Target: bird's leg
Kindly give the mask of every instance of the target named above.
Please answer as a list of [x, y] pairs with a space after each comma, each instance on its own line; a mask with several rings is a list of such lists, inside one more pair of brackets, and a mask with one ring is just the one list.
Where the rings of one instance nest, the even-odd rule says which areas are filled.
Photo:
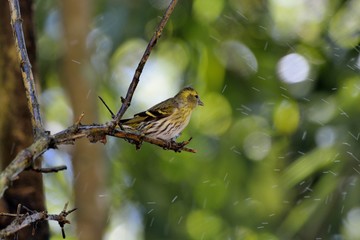
[[135, 142], [136, 150], [139, 150], [141, 147], [143, 142], [143, 138], [146, 136], [144, 134], [140, 134], [139, 136], [139, 140]]
[[165, 150], [177, 148], [177, 144], [178, 144], [175, 140], [174, 142], [174, 138], [167, 140], [166, 140], [159, 138], [160, 139], [166, 143], [167, 144], [163, 146], [164, 151]]
[[173, 141], [171, 140], [166, 140], [160, 139], [162, 140], [167, 143], [165, 144], [167, 145], [163, 146], [164, 151], [165, 150], [167, 150], [171, 148], [172, 144]]
[[192, 139], [192, 136], [189, 140], [181, 142], [176, 142], [175, 139], [179, 136], [177, 136], [165, 142], [168, 144], [164, 147], [162, 147], [166, 150], [168, 149], [172, 149], [176, 152], [181, 152], [182, 148], [188, 144], [189, 144]]

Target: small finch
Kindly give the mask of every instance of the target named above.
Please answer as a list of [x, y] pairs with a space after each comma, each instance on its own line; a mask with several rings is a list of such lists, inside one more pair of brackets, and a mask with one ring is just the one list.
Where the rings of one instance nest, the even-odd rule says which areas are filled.
[[198, 105], [203, 106], [204, 104], [200, 99], [197, 92], [192, 87], [185, 87], [173, 97], [159, 103], [145, 111], [135, 114], [133, 118], [129, 119], [122, 119], [119, 123], [126, 129], [131, 129], [136, 130], [148, 137], [155, 138], [159, 138], [165, 140], [175, 140], [181, 133], [188, 124], [193, 111]]

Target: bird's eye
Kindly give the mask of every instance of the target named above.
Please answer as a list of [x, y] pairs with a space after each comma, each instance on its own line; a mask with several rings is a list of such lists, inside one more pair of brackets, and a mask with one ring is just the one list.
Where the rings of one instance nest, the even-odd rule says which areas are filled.
[[200, 97], [198, 95], [194, 95], [196, 96], [194, 97], [198, 99]]

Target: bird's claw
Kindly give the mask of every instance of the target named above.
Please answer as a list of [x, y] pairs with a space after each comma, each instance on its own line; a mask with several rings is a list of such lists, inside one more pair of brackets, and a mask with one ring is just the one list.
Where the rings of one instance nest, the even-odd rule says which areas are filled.
[[143, 142], [143, 138], [146, 136], [143, 134], [141, 134], [138, 141], [135, 142], [136, 150], [139, 150], [141, 147]]

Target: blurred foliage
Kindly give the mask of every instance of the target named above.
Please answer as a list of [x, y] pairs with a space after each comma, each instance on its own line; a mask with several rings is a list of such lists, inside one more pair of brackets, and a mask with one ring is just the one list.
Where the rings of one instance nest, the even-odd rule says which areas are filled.
[[[190, 124], [179, 139], [194, 138], [190, 145], [199, 151], [195, 154], [170, 152], [145, 143], [140, 151], [120, 139], [110, 139], [106, 146], [108, 161], [108, 189], [105, 194], [111, 202], [107, 239], [338, 239], [360, 239], [358, 224], [360, 220], [360, 189], [358, 184], [360, 175], [359, 125], [360, 113], [360, 46], [360, 0], [302, 0], [296, 1], [274, 0], [184, 0], [179, 2], [163, 34], [146, 65], [132, 104], [127, 114], [129, 116], [173, 95], [184, 85], [191, 85], [198, 90], [205, 106], [196, 110]], [[89, 25], [88, 45], [94, 74], [88, 79], [97, 83], [98, 89], [94, 89], [115, 109], [120, 106], [120, 96], [124, 96], [138, 62], [168, 2], [163, 0], [93, 1], [93, 20]], [[70, 125], [72, 117], [66, 98], [58, 82], [63, 44], [59, 2], [38, 0], [36, 4], [39, 60], [43, 92], [43, 99], [48, 127], [54, 132]], [[61, 195], [65, 199], [70, 199], [71, 185], [66, 189], [65, 181], [72, 181], [72, 174], [58, 174], [48, 177], [50, 212]], [[109, 120], [109, 114], [99, 102], [103, 122]], [[68, 159], [67, 149], [60, 149], [63, 158]]]

